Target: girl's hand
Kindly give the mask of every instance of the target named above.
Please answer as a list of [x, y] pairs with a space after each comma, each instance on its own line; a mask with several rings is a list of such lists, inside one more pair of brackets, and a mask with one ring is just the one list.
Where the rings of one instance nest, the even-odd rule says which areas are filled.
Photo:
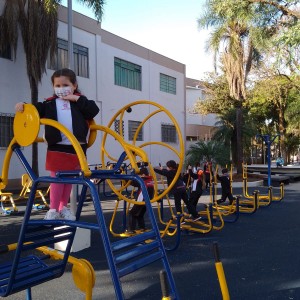
[[23, 112], [24, 110], [24, 103], [22, 102], [20, 102], [16, 104], [15, 107], [15, 111], [18, 112]]
[[61, 98], [64, 100], [67, 100], [71, 102], [77, 102], [77, 100], [78, 100], [80, 96], [72, 94], [70, 94]]

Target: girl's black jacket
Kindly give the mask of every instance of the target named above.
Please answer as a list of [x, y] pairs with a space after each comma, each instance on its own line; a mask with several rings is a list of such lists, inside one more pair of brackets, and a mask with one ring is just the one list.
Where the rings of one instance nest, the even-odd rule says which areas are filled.
[[[87, 135], [89, 129], [87, 120], [91, 120], [98, 114], [99, 110], [98, 105], [92, 100], [88, 100], [84, 95], [80, 95], [79, 99], [75, 102], [70, 101], [72, 119], [73, 133], [79, 142], [85, 144]], [[58, 121], [57, 120], [56, 100], [55, 102], [56, 97], [52, 97], [43, 102], [38, 102], [35, 106], [37, 109], [41, 118], [47, 118]], [[45, 128], [45, 138], [49, 146], [54, 145], [62, 140], [60, 131], [52, 126], [46, 125]]]

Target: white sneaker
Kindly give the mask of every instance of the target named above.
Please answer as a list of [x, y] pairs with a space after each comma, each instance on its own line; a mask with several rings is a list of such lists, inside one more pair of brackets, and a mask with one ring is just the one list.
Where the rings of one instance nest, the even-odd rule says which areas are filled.
[[60, 219], [60, 214], [55, 210], [57, 209], [49, 209], [44, 218], [44, 220], [53, 220]]
[[71, 210], [66, 207], [62, 207], [64, 208], [60, 211], [60, 215], [61, 219], [69, 220], [71, 221], [75, 221], [76, 219], [76, 218], [71, 211]]

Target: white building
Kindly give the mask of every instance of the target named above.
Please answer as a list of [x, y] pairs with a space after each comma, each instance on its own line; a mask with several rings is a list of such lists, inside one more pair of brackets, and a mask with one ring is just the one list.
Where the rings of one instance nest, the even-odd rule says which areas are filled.
[[[73, 17], [73, 37], [75, 61], [74, 69], [77, 73], [80, 90], [89, 98], [96, 101], [101, 110], [95, 119], [96, 123], [107, 126], [117, 112], [126, 105], [137, 100], [150, 100], [164, 106], [176, 119], [185, 138], [186, 95], [185, 86], [185, 65], [175, 61], [101, 29], [101, 24], [90, 18], [74, 12]], [[10, 52], [0, 54], [0, 166], [1, 170], [8, 143], [13, 135], [11, 131], [15, 103], [22, 101], [30, 103], [30, 89], [26, 71], [26, 60], [20, 35], [16, 59], [10, 57]], [[140, 145], [148, 141], [163, 141], [178, 150], [179, 145], [174, 124], [166, 114], [155, 115], [146, 122], [136, 144]], [[39, 85], [39, 102], [53, 94], [50, 78], [55, 69], [67, 66], [67, 9], [60, 6], [59, 13], [58, 42], [58, 59], [55, 66], [50, 67], [50, 61], [47, 65], [47, 74], [43, 75], [42, 81]], [[132, 106], [132, 113], [124, 113], [124, 139], [132, 144], [132, 135], [137, 127], [153, 110], [154, 106]], [[144, 148], [152, 164], [156, 165], [160, 162], [164, 163], [170, 159], [178, 159], [173, 151], [170, 155], [170, 151], [165, 147], [151, 145]], [[100, 146], [102, 133], [98, 133], [97, 141], [88, 151], [88, 162], [92, 164], [100, 163]], [[9, 179], [20, 178], [24, 170], [17, 157], [13, 154], [10, 165]], [[39, 143], [39, 168], [41, 176], [47, 174], [44, 168], [46, 145]], [[113, 140], [108, 140], [105, 146], [108, 153], [117, 159], [123, 150], [116, 146]], [[31, 164], [31, 147], [27, 147], [22, 151]], [[0, 0], [0, 15], [2, 12], [4, 0]], [[118, 122], [117, 120], [110, 128], [114, 129]], [[41, 127], [40, 137], [44, 128]]]
[[195, 103], [199, 100], [205, 100], [205, 93], [202, 86], [201, 81], [194, 79], [186, 78], [186, 145], [187, 149], [192, 144], [200, 140], [203, 140], [207, 141], [211, 140], [215, 126], [216, 121], [217, 123], [217, 118], [215, 114], [201, 115], [193, 113], [193, 107]]

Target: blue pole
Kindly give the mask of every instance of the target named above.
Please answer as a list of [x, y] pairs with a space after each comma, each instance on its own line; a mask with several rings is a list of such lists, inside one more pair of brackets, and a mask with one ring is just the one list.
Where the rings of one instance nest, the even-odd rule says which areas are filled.
[[273, 138], [270, 138], [270, 135], [256, 135], [256, 138], [261, 137], [264, 141], [267, 148], [267, 155], [268, 173], [268, 186], [271, 186], [271, 145], [277, 136], [281, 135], [280, 134], [276, 134]]
[[268, 168], [268, 186], [271, 186], [271, 153], [270, 148], [271, 146], [270, 137], [269, 135], [265, 135], [265, 141], [267, 148], [267, 154], [268, 158], [267, 156]]

